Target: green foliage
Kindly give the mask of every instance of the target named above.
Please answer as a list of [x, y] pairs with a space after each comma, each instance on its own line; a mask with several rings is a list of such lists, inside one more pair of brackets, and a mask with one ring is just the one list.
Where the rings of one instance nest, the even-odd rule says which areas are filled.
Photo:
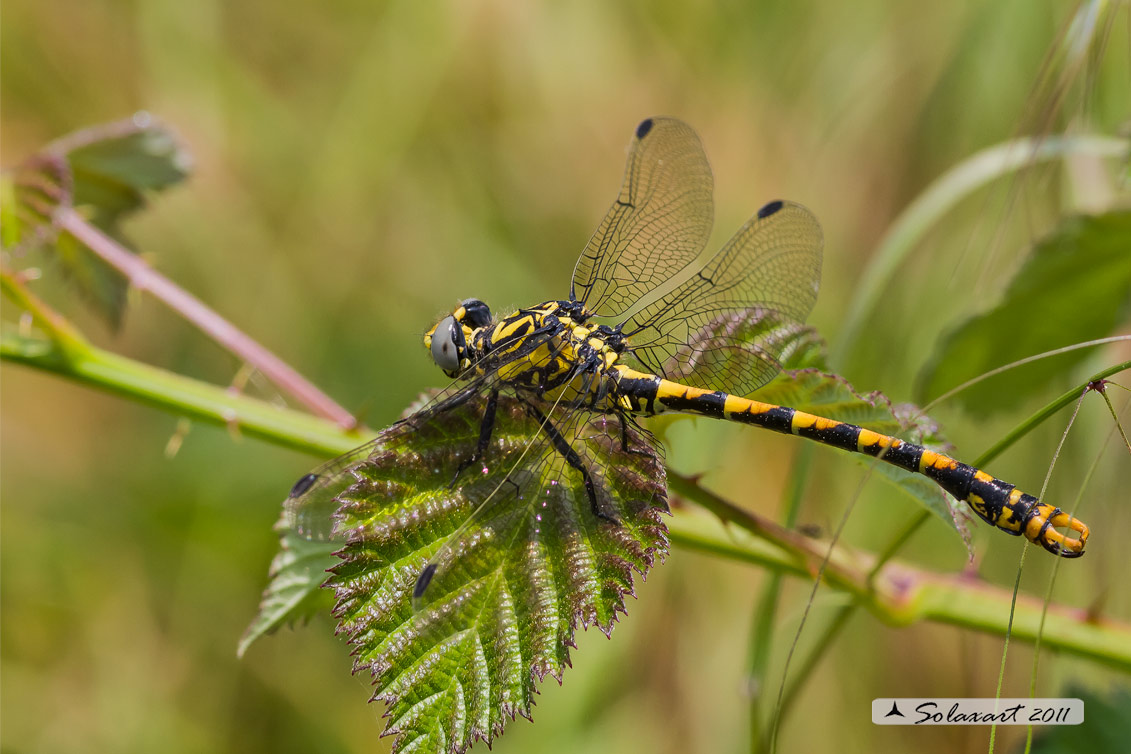
[[145, 207], [147, 193], [171, 187], [187, 177], [191, 168], [190, 157], [171, 130], [143, 114], [137, 117], [133, 128], [101, 134], [97, 128], [64, 139], [62, 153], [69, 163], [74, 183], [74, 206], [89, 207], [95, 222], [106, 231], [112, 229], [127, 215]]
[[256, 616], [239, 641], [237, 652], [241, 657], [256, 639], [274, 632], [281, 626], [294, 624], [329, 610], [332, 604], [329, 593], [318, 588], [325, 580], [327, 570], [334, 561], [332, 554], [336, 547], [333, 543], [308, 540], [284, 528], [281, 533], [280, 549], [271, 563], [269, 575], [269, 585], [264, 593]]
[[[337, 492], [336, 530], [347, 539], [328, 583], [336, 592], [339, 628], [355, 646], [355, 670], [369, 670], [377, 687], [375, 697], [389, 704], [387, 733], [395, 735], [397, 751], [461, 751], [478, 739], [490, 742], [516, 714], [529, 717], [537, 682], [549, 674], [561, 681], [577, 627], [595, 625], [607, 634], [633, 588], [632, 570], [643, 575], [667, 548], [665, 529], [657, 514], [666, 509], [665, 473], [651, 438], [629, 426], [627, 453], [621, 447], [620, 426], [601, 416], [579, 429], [574, 445], [608, 497], [600, 501], [603, 512], [622, 522], [618, 527], [593, 517], [582, 477], [566, 467], [557, 451], [547, 444], [530, 444], [542, 431], [516, 400], [502, 397], [486, 467], [472, 466], [453, 483], [453, 470], [475, 450], [486, 403], [483, 397], [436, 414], [423, 409], [380, 433], [363, 461], [332, 486]], [[811, 328], [793, 326], [775, 334], [786, 347], [785, 371], [757, 393], [757, 397], [924, 441], [937, 440], [932, 423], [906, 407], [895, 408], [879, 392], [861, 396], [842, 378], [819, 371], [825, 360], [823, 343]], [[283, 624], [306, 618], [318, 605], [316, 598], [331, 546], [308, 543], [286, 528], [259, 614], [241, 642], [241, 653], [253, 640]], [[935, 485], [919, 476], [880, 464], [881, 474], [955, 527], [959, 517]], [[413, 591], [422, 572], [437, 567], [422, 599], [413, 602]]]
[[[382, 432], [336, 490], [338, 529], [346, 535], [345, 545], [308, 541], [285, 527], [258, 613], [238, 644], [241, 656], [257, 638], [326, 610], [332, 601], [322, 585], [334, 589], [334, 613], [354, 649], [355, 671], [368, 670], [377, 688], [374, 697], [388, 704], [386, 734], [396, 735], [396, 751], [463, 751], [477, 740], [492, 741], [517, 714], [529, 718], [538, 684], [547, 674], [561, 681], [578, 627], [596, 626], [608, 635], [634, 586], [633, 570], [643, 576], [667, 550], [667, 531], [659, 516], [667, 510], [664, 467], [651, 437], [635, 428], [626, 428], [629, 450], [622, 449], [620, 427], [607, 426], [604, 416], [571, 430], [584, 465], [598, 476], [602, 512], [620, 525], [593, 517], [585, 484], [550, 444], [530, 444], [542, 431], [517, 401], [502, 397], [487, 467], [466, 469], [456, 484], [451, 474], [475, 449], [485, 408], [482, 397], [436, 415], [423, 412]], [[73, 204], [103, 230], [120, 239], [120, 220], [144, 206], [146, 192], [163, 188], [184, 177], [184, 157], [166, 130], [147, 128], [104, 138], [72, 137], [25, 164], [3, 190], [18, 201], [6, 208], [5, 229], [15, 243], [49, 243], [56, 212]], [[845, 379], [829, 373], [824, 344], [812, 329], [754, 316], [717, 323], [697, 341], [755, 343], [780, 355], [781, 364], [755, 346], [701, 352], [676, 354], [671, 370], [694, 363], [708, 374], [744, 375], [753, 383], [782, 368], [756, 397], [929, 444], [941, 443], [935, 425], [912, 406], [894, 406], [880, 393], [859, 394]], [[1129, 228], [1126, 214], [1069, 227], [1043, 245], [1008, 293], [1015, 298], [1044, 293], [1077, 267], [1079, 246], [1092, 251], [1089, 263], [1114, 280], [1113, 294], [1126, 296], [1121, 258], [1113, 249]], [[54, 237], [58, 257], [74, 281], [116, 322], [121, 316], [125, 280], [67, 233]], [[965, 510], [923, 477], [883, 464], [874, 464], [878, 472], [964, 535]], [[420, 600], [413, 597], [421, 573], [434, 573]], [[1094, 299], [1112, 291], [1090, 289]]]
[[[918, 398], [924, 401], [990, 370], [1045, 351], [1105, 336], [1128, 317], [1131, 301], [1131, 212], [1123, 210], [1096, 216], [1079, 216], [1066, 219], [1054, 232], [1037, 244], [1026, 262], [1009, 283], [1000, 302], [991, 310], [974, 316], [944, 336], [919, 377]], [[999, 412], [1017, 406], [1034, 395], [1047, 393], [1049, 383], [1063, 383], [1072, 366], [1088, 356], [1084, 349], [1026, 364], [1023, 380], [1012, 377], [986, 380], [961, 392], [956, 399], [972, 412]]]
[[[1115, 685], [1107, 695], [1097, 694], [1085, 687], [1073, 684], [1067, 687], [1062, 694], [1066, 697], [1083, 699], [1085, 708], [1085, 720], [1080, 726], [1050, 726], [1043, 729], [1034, 739], [1030, 754], [1090, 754], [1094, 752], [1111, 752], [1126, 751], [1131, 740], [1131, 688], [1125, 685]], [[1015, 751], [1023, 751], [1020, 744]]]
[[[843, 371], [864, 387], [908, 385], [943, 294], [971, 313], [991, 304], [974, 285], [948, 290], [951, 268], [979, 269], [984, 247], [968, 245], [975, 224], [1014, 245], [1107, 177], [1040, 157], [1044, 146], [1014, 151], [1045, 166], [1035, 181], [1002, 169], [983, 200], [968, 190], [905, 240], [910, 251], [861, 313], [863, 338], [845, 336], [845, 316], [872, 266], [877, 241], [932, 177], [1013, 133], [1055, 134], [1068, 122], [1114, 135], [1128, 119], [1125, 19], [1071, 24], [1061, 2], [922, 5], [872, 0], [814, 13], [797, 4], [526, 4], [326, 3], [128, 3], [88, 0], [67, 5], [15, 0], [4, 5], [4, 166], [52, 136], [143, 104], [160, 110], [192, 139], [208, 179], [154, 207], [153, 218], [125, 226], [142, 250], [198, 273], [207, 302], [375, 423], [392, 417], [432, 374], [415, 335], [454, 300], [478, 294], [501, 306], [555, 296], [621, 169], [622, 128], [650, 112], [673, 112], [695, 123], [709, 145], [718, 178], [718, 217], [739, 220], [766, 198], [795, 197], [815, 209], [830, 236], [817, 323], [854, 366]], [[4, 743], [14, 751], [383, 751], [353, 679], [334, 676], [345, 652], [323, 623], [297, 637], [283, 632], [237, 661], [231, 645], [246, 624], [276, 542], [266, 530], [289, 481], [311, 461], [291, 449], [326, 458], [359, 441], [332, 425], [228, 391], [229, 362], [217, 363], [215, 343], [161, 316], [133, 316], [123, 335], [78, 362], [29, 341], [14, 360], [4, 332], [3, 586]], [[539, 697], [539, 725], [514, 727], [494, 751], [743, 751], [749, 688], [771, 699], [778, 675], [751, 680], [743, 661], [750, 596], [769, 569], [808, 583], [815, 559], [740, 556], [780, 550], [775, 540], [740, 548], [737, 533], [689, 509], [667, 521], [677, 553], [650, 585], [616, 643], [593, 637], [565, 688]], [[828, 579], [814, 608], [848, 599], [875, 612], [856, 616], [815, 667], [866, 691], [906, 683], [909, 657], [922, 683], [990, 693], [1008, 617], [1016, 541], [1006, 539], [978, 563], [980, 580], [936, 570], [894, 570], [887, 612], [861, 572], [854, 592]], [[1051, 672], [1099, 683], [1127, 669], [1127, 595], [1109, 588], [1130, 466], [1113, 448], [1087, 490], [1095, 551], [1059, 570], [1057, 608], [1045, 630]], [[900, 748], [844, 702], [845, 686], [791, 671], [808, 709], [822, 709], [821, 726], [807, 714], [784, 716], [779, 751]], [[748, 457], [759, 481], [727, 496], [745, 510], [768, 511], [767, 491], [793, 486], [787, 439], [734, 430], [696, 447], [702, 457]], [[1017, 120], [1058, 29], [1074, 43], [1093, 29], [1113, 36], [1080, 70], [1088, 107], [1074, 108], [1071, 97], [1027, 102], [1038, 127]], [[1075, 489], [1110, 425], [1102, 413], [1076, 428], [1052, 478]], [[756, 616], [788, 641], [809, 590], [788, 588], [777, 607]], [[1056, 428], [1050, 422], [1014, 460], [1039, 478]], [[175, 460], [161, 457], [174, 420], [191, 415], [195, 426]], [[1012, 643], [1032, 640], [1041, 606], [1021, 599]], [[808, 488], [840, 505], [852, 498], [849, 484], [822, 474]], [[968, 447], [998, 439], [981, 421], [947, 426]], [[48, 268], [48, 279], [27, 282], [39, 297], [69, 310]], [[934, 559], [933, 541], [919, 536], [908, 560]], [[954, 739], [921, 740], [924, 752], [953, 752]], [[688, 533], [700, 533], [710, 557], [688, 553]], [[775, 670], [788, 647], [782, 640], [767, 653]], [[6, 248], [12, 203], [0, 196]], [[858, 509], [853, 516], [890, 520], [888, 511]], [[174, 381], [148, 363], [194, 374]], [[5, 300], [7, 325], [26, 310]], [[1126, 5], [1085, 3], [1080, 15]], [[311, 590], [325, 578], [312, 564]]]
[[128, 283], [125, 277], [77, 239], [58, 227], [59, 212], [73, 208], [125, 247], [134, 250], [120, 227], [125, 219], [145, 206], [147, 194], [168, 188], [187, 177], [189, 169], [189, 157], [170, 130], [143, 114], [128, 123], [89, 128], [62, 138], [3, 177], [5, 198], [14, 200], [4, 211], [4, 245], [10, 248], [43, 246], [50, 252], [79, 291], [113, 327], [119, 326], [123, 317]]
[[[785, 372], [755, 395], [759, 400], [786, 405], [809, 413], [855, 424], [943, 451], [945, 443], [937, 425], [915, 406], [908, 404], [894, 404], [878, 390], [860, 395], [845, 378], [815, 369], [802, 369]], [[969, 549], [971, 543], [966, 524], [970, 517], [967, 505], [946, 494], [933, 482], [925, 477], [888, 464], [857, 455], [855, 460], [872, 468], [884, 481], [895, 486], [933, 514], [961, 537]]]
[[[609, 494], [600, 504], [621, 526], [595, 519], [581, 477], [564, 471], [556, 449], [528, 445], [540, 429], [515, 400], [502, 398], [487, 468], [471, 467], [454, 487], [451, 471], [476, 448], [483, 400], [440, 414], [421, 424], [399, 423], [381, 433], [369, 461], [355, 471], [356, 483], [340, 495], [339, 526], [350, 534], [330, 584], [336, 591], [339, 628], [354, 646], [355, 668], [373, 673], [377, 698], [389, 703], [387, 734], [396, 734], [396, 751], [462, 751], [477, 739], [492, 740], [517, 713], [529, 718], [537, 681], [549, 675], [561, 680], [577, 628], [593, 625], [608, 634], [633, 587], [633, 570], [642, 575], [667, 551], [666, 532], [659, 515], [667, 510], [663, 466], [640, 431], [629, 428], [629, 452], [623, 451], [618, 427], [582, 426], [576, 447]], [[430, 561], [439, 567], [422, 599], [414, 607], [413, 586]], [[521, 462], [516, 482], [503, 480]]]

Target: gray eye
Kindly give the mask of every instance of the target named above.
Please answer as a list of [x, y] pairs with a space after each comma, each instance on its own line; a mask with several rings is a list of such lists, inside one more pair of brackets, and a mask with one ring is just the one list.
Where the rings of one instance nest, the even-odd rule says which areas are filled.
[[442, 320], [436, 327], [431, 340], [431, 354], [436, 364], [445, 372], [452, 373], [458, 371], [461, 357], [461, 349], [457, 341], [462, 341], [462, 330], [456, 322], [454, 317], [449, 315]]

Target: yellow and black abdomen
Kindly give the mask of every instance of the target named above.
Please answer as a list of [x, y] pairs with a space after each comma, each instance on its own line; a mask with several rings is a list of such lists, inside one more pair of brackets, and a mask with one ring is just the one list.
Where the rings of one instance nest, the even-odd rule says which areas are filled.
[[[636, 413], [653, 414], [668, 411], [694, 413], [762, 427], [776, 432], [804, 437], [831, 446], [872, 456], [893, 465], [928, 477], [953, 496], [967, 503], [983, 520], [1013, 535], [1023, 536], [1053, 553], [1066, 557], [1082, 556], [1088, 533], [1086, 525], [1052, 505], [1044, 504], [1010, 484], [976, 468], [924, 447], [854, 425], [806, 413], [792, 408], [759, 402], [724, 393], [687, 386], [617, 365], [615, 369], [619, 407]], [[1079, 535], [1073, 539], [1062, 534], [1054, 527], [1065, 527]]]

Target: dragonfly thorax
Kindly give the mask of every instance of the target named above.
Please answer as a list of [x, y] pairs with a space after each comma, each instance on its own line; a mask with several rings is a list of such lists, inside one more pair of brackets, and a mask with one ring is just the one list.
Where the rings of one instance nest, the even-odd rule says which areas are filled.
[[589, 402], [605, 393], [603, 376], [618, 359], [625, 346], [624, 338], [619, 331], [607, 325], [588, 325], [592, 316], [580, 302], [569, 300], [550, 301], [497, 318], [492, 317], [485, 303], [469, 298], [425, 334], [424, 341], [437, 365], [450, 377], [472, 378], [490, 371], [497, 373], [501, 383], [513, 389], [551, 399], [564, 398], [568, 403]]
[[531, 396], [551, 401], [563, 400], [566, 405], [591, 404], [606, 393], [604, 377], [623, 349], [622, 338], [612, 336], [613, 330], [607, 326], [592, 326], [587, 323], [592, 316], [578, 301], [558, 300], [519, 310], [496, 320], [473, 334], [469, 351], [473, 364], [471, 373], [494, 372], [508, 387]]

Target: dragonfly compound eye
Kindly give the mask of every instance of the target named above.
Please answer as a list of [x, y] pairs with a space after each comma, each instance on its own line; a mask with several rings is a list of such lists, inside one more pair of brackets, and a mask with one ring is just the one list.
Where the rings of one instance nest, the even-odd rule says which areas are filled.
[[466, 347], [462, 328], [453, 315], [449, 315], [439, 322], [432, 334], [430, 348], [432, 356], [436, 364], [446, 373], [452, 376], [458, 371]]

